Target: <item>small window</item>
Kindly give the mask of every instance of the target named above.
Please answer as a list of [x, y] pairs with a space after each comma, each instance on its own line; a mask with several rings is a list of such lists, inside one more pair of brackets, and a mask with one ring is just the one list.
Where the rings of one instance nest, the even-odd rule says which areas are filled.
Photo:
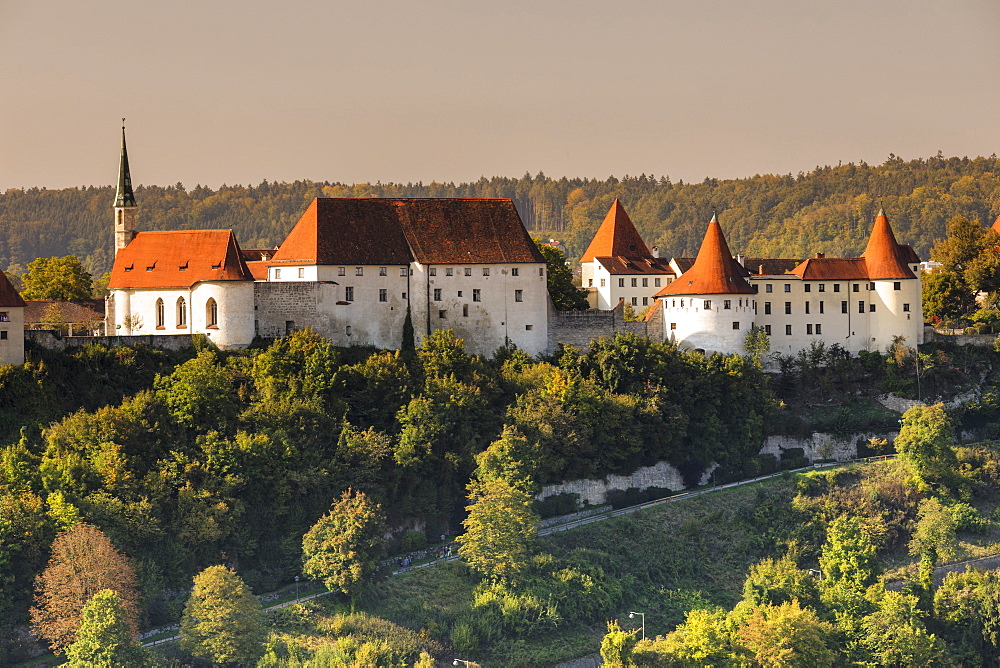
[[648, 306], [648, 297], [643, 297], [642, 300], [642, 305], [644, 306]]
[[133, 270], [134, 266], [134, 264], [132, 265], [126, 266], [124, 269], [125, 272], [130, 272]]
[[909, 312], [910, 310], [910, 304], [906, 303], [903, 304], [903, 309], [901, 309], [905, 312]]
[[638, 298], [636, 297], [632, 297], [631, 300], [631, 305], [633, 306], [637, 306], [638, 304]]
[[806, 301], [804, 307], [804, 313], [808, 315], [809, 313], [810, 315], [810, 302]]
[[710, 310], [711, 308], [711, 300], [704, 300], [703, 308], [706, 310]]
[[792, 307], [791, 302], [785, 302], [784, 307], [785, 314], [791, 314], [792, 312]]
[[8, 331], [6, 330], [0, 330], [0, 340], [7, 340], [8, 338]]
[[462, 311], [463, 318], [464, 317], [468, 317], [469, 312], [469, 308], [468, 304], [463, 304]]
[[155, 327], [162, 330], [165, 326], [165, 311], [163, 299], [157, 299], [155, 306]]
[[784, 284], [784, 292], [788, 293], [791, 292], [791, 284]]
[[0, 322], [9, 322], [9, 312], [0, 312]]
[[619, 278], [618, 281], [618, 287], [625, 287], [625, 279], [623, 278]]
[[[515, 290], [514, 292], [515, 302], [523, 302], [523, 290]], [[474, 291], [477, 292], [479, 291]]]
[[648, 287], [648, 278], [642, 278], [642, 287]]
[[462, 296], [463, 298], [463, 291], [459, 290], [458, 292], [457, 290], [457, 297], [461, 298]]
[[859, 284], [853, 284], [852, 291], [856, 293], [859, 292], [859, 288], [860, 288]]
[[821, 324], [816, 323], [815, 327], [815, 331], [816, 335], [821, 335], [822, 333], [821, 328]]
[[600, 287], [606, 287], [606, 279], [602, 278], [600, 280]]
[[274, 271], [274, 277], [276, 280], [281, 278], [281, 269], [277, 267]]
[[453, 268], [449, 268], [446, 268], [446, 276], [453, 276]]
[[177, 328], [183, 328], [187, 326], [187, 308], [185, 298], [179, 297], [176, 303], [176, 312]]
[[865, 302], [863, 301], [859, 301], [858, 304], [858, 311], [861, 315], [865, 313]]
[[588, 287], [593, 287], [593, 279], [588, 279]]
[[408, 269], [405, 267], [401, 267], [399, 273], [400, 277], [404, 277], [408, 276]]
[[873, 303], [869, 305], [869, 312], [875, 312], [876, 310], [876, 305]]
[[352, 327], [351, 325], [347, 325], [345, 329], [345, 332], [347, 336], [352, 336]]
[[208, 327], [217, 327], [218, 323], [218, 304], [214, 298], [209, 298], [206, 304], [206, 323]]
[[382, 302], [387, 302], [387, 289], [379, 289], [379, 301]]
[[481, 300], [481, 290], [479, 289], [473, 289], [472, 301], [476, 302], [480, 302]]
[[354, 288], [349, 286], [350, 287], [345, 287], [345, 301], [349, 301], [349, 302], [354, 300]]
[[672, 322], [671, 324], [670, 322], [670, 330], [676, 330], [677, 328], [677, 324], [676, 322]]
[[825, 284], [819, 284], [818, 287], [818, 291], [821, 292], [825, 292]]
[[401, 294], [401, 298], [404, 300], [408, 299], [407, 298], [407, 294], [406, 292], [402, 292]]
[[833, 287], [833, 291], [836, 292], [840, 292], [840, 284], [834, 284]]
[[338, 276], [345, 276], [346, 274], [346, 267], [338, 267]]
[[484, 267], [483, 269], [482, 267], [482, 275], [485, 276], [489, 276], [490, 274], [490, 270], [488, 267]]
[[385, 267], [380, 267], [379, 270], [379, 276], [387, 276], [387, 268]]
[[437, 288], [433, 289], [433, 300], [436, 301], [441, 301], [442, 297], [442, 290]]
[[472, 269], [468, 267], [464, 268], [464, 275], [467, 276], [471, 276], [472, 274]]
[[439, 309], [438, 314], [439, 319], [444, 319], [446, 316], [446, 310], [440, 310]]
[[769, 336], [772, 334], [771, 330], [771, 326], [772, 325], [768, 324], [764, 326], [765, 334]]
[[526, 331], [530, 331], [533, 330], [533, 325], [529, 324], [528, 323], [525, 327]]
[[846, 301], [842, 301], [841, 304], [841, 312], [845, 314], [848, 313], [848, 302]]
[[654, 278], [654, 287], [661, 287], [661, 278]]
[[813, 325], [811, 324], [807, 324], [806, 327], [806, 331], [807, 335], [812, 335], [813, 333]]
[[893, 288], [896, 292], [897, 291], [901, 290], [901, 282], [897, 281], [893, 283]]
[[739, 322], [735, 321], [732, 323], [733, 327], [731, 327], [735, 330], [739, 330], [740, 328]]
[[355, 275], [358, 276], [363, 276], [363, 267], [356, 267], [355, 271]]
[[683, 297], [680, 301], [680, 306], [682, 309], [685, 305], [685, 301]]
[[511, 270], [511, 276], [519, 276], [519, 268], [517, 267], [512, 267]]
[[791, 335], [792, 333], [792, 325], [789, 324], [785, 326], [785, 334], [787, 335]]
[[819, 312], [820, 314], [824, 314], [824, 303], [825, 302], [821, 301], [819, 303]]
[[431, 267], [428, 271], [429, 272], [429, 276], [436, 276], [436, 269], [435, 267]]
[[768, 293], [772, 293], [773, 291], [773, 285], [771, 284], [766, 284], [765, 287], [765, 292]]
[[875, 283], [873, 282], [869, 282], [867, 290], [875, 290]]
[[305, 277], [305, 272], [304, 268], [298, 268], [297, 274], [300, 279]]
[[540, 267], [538, 270], [539, 275], [540, 277], [544, 277], [544, 267]]
[[726, 299], [728, 300], [724, 300], [724, 310], [730, 310], [731, 308], [731, 300]]
[[631, 287], [638, 287], [637, 278], [632, 278], [631, 281]]
[[804, 292], [811, 292], [811, 284], [805, 283], [803, 287], [804, 287]]
[[771, 302], [764, 302], [764, 314], [767, 315], [771, 314]]

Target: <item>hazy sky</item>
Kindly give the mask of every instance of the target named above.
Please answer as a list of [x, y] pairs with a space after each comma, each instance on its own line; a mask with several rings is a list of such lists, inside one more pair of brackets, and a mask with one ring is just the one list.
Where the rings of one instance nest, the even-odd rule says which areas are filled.
[[120, 118], [126, 116], [134, 183], [208, 185], [311, 179], [347, 182], [468, 181], [484, 175], [521, 176], [524, 172], [593, 177], [645, 173], [694, 180], [804, 171], [840, 161], [880, 163], [892, 152], [906, 159], [934, 155], [987, 155], [1000, 152], [1000, 8], [999, 0], [778, 0], [550, 1], [546, 0], [383, 2], [213, 0], [160, 2], [0, 0], [0, 188], [111, 184], [116, 176]]

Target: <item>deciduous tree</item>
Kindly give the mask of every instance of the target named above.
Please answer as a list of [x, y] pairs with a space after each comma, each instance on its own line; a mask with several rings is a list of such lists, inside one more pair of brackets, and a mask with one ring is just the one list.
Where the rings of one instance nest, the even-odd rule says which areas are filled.
[[182, 649], [197, 657], [221, 664], [233, 663], [254, 665], [263, 653], [267, 632], [260, 603], [238, 575], [224, 566], [210, 566], [194, 578], [194, 588], [185, 606], [180, 632]]
[[533, 499], [529, 493], [501, 478], [490, 478], [482, 481], [474, 480], [470, 485], [468, 516], [463, 522], [466, 532], [455, 540], [460, 544], [459, 553], [472, 569], [489, 579], [509, 585], [516, 585], [521, 576], [527, 571], [530, 561], [530, 542], [534, 535], [539, 518], [532, 508]]
[[134, 633], [128, 621], [128, 615], [117, 593], [109, 589], [103, 589], [96, 594], [84, 606], [76, 641], [66, 649], [67, 665], [73, 668], [127, 668], [144, 666], [149, 663], [147, 654], [135, 640]]
[[23, 279], [22, 298], [30, 300], [56, 300], [87, 299], [92, 296], [93, 289], [91, 276], [74, 255], [63, 257], [37, 258], [29, 264]]
[[586, 291], [576, 287], [573, 273], [566, 264], [567, 259], [563, 252], [553, 247], [544, 244], [536, 239], [535, 243], [546, 262], [547, 282], [548, 291], [554, 307], [559, 311], [576, 310], [584, 310], [588, 309], [588, 303]]

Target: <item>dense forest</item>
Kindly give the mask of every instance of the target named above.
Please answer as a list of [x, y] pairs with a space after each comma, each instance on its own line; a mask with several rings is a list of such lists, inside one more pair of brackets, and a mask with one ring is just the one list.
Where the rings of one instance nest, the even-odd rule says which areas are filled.
[[[580, 256], [615, 198], [621, 199], [645, 240], [669, 257], [695, 255], [711, 211], [718, 211], [732, 250], [758, 257], [805, 257], [821, 251], [831, 256], [854, 256], [863, 251], [875, 212], [883, 204], [901, 242], [911, 244], [924, 259], [936, 239], [944, 237], [947, 221], [958, 215], [988, 224], [1000, 214], [1000, 159], [939, 156], [907, 161], [891, 155], [883, 165], [852, 164], [820, 167], [797, 175], [763, 175], [731, 180], [706, 179], [702, 183], [690, 184], [650, 175], [611, 177], [605, 180], [523, 175], [520, 179], [496, 176], [469, 183], [353, 184], [303, 181], [222, 187], [143, 186], [136, 189], [140, 230], [234, 228], [243, 248], [271, 247], [281, 242], [313, 197], [431, 196], [438, 197], [500, 197], [513, 199], [527, 228], [535, 235], [557, 237], [566, 243], [570, 256]], [[114, 188], [89, 186], [58, 190], [8, 190], [0, 196], [0, 268], [20, 272], [33, 258], [78, 255], [96, 277], [109, 270], [112, 260], [111, 208]]]

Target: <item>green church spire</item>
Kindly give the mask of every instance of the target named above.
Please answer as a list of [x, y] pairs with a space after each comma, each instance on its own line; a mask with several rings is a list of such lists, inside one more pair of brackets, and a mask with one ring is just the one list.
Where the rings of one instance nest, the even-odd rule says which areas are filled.
[[123, 117], [121, 151], [117, 190], [114, 207], [135, 207], [136, 203], [132, 187], [127, 154], [125, 134], [124, 118]]

